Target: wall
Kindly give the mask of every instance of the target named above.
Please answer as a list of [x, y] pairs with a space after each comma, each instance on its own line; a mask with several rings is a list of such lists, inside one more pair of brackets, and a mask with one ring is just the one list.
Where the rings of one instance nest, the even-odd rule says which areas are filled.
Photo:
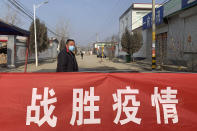
[[192, 68], [190, 69], [197, 72], [197, 6], [194, 7], [189, 9], [184, 11], [184, 12], [180, 14], [180, 16], [183, 20], [184, 18], [184, 32], [183, 32], [185, 37], [184, 42], [184, 55], [185, 59], [187, 62], [187, 66]]
[[132, 30], [136, 30], [134, 29], [141, 27], [143, 23], [142, 24], [143, 20], [143, 17], [148, 14], [151, 10], [132, 10]]
[[169, 30], [168, 33], [168, 37], [167, 54], [167, 60], [168, 58], [167, 64], [186, 65], [185, 64], [183, 56], [184, 48], [184, 38], [185, 40], [184, 31], [184, 19], [182, 19], [178, 16], [180, 15], [176, 15], [170, 18], [169, 18], [168, 22], [168, 26]]
[[10, 68], [15, 68], [15, 61], [16, 63], [15, 58], [16, 53], [15, 55], [15, 50], [16, 36], [10, 35], [8, 37], [7, 52], [7, 66]]
[[[194, 7], [186, 10], [184, 10], [172, 16], [168, 17], [168, 24], [164, 24], [160, 26], [157, 26], [156, 30], [156, 34], [167, 32], [167, 54], [165, 62], [165, 64], [169, 64], [182, 65], [189, 67], [196, 67], [197, 65], [197, 14], [197, 6]], [[152, 35], [152, 29], [148, 29], [143, 31], [144, 33], [143, 38], [146, 45], [146, 56], [148, 60], [151, 60], [151, 48], [152, 38], [151, 33]]]
[[[58, 54], [57, 53], [57, 46], [59, 46], [55, 43], [53, 43], [52, 46], [51, 46], [43, 52], [39, 53], [38, 52], [38, 56], [39, 60], [51, 59], [55, 59], [56, 58]], [[19, 42], [21, 43], [16, 43], [16, 63], [17, 65], [22, 64], [25, 62], [26, 52], [26, 45], [27, 44], [23, 43]], [[35, 54], [29, 54], [29, 55], [28, 61], [30, 62], [31, 61], [35, 61]]]
[[123, 33], [125, 32], [126, 27], [128, 27], [128, 29], [131, 33], [132, 29], [131, 31], [132, 16], [132, 10], [131, 10], [126, 14], [119, 20], [119, 25], [120, 23], [119, 27], [120, 25], [119, 30], [119, 37], [121, 38]]
[[[192, 57], [197, 58], [195, 54], [193, 55], [191, 54], [197, 52], [197, 28], [197, 6], [195, 7], [188, 9], [190, 10], [185, 10], [169, 19], [169, 24], [168, 43], [168, 55], [169, 63], [176, 64], [184, 65], [190, 67], [192, 66], [192, 63], [195, 64], [197, 59], [193, 59], [192, 61]], [[191, 42], [187, 40], [189, 39], [187, 38], [191, 38]]]
[[145, 38], [147, 39], [144, 39], [144, 36], [143, 37], [143, 38], [145, 42], [144, 44], [146, 45], [146, 57], [148, 60], [152, 60], [152, 29], [148, 29], [144, 31], [145, 33], [146, 34], [143, 34], [147, 36]]

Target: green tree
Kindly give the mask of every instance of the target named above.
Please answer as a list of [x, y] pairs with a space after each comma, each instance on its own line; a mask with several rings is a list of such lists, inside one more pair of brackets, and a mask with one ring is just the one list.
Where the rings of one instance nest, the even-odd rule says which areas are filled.
[[64, 49], [65, 47], [66, 42], [65, 38], [61, 38], [60, 45], [60, 51]]
[[131, 47], [132, 49], [131, 44], [132, 46], [131, 41], [131, 35], [126, 27], [125, 31], [122, 36], [121, 40], [121, 44], [124, 51], [127, 52], [128, 55], [131, 55], [132, 54], [131, 50], [132, 52]]
[[[142, 46], [142, 36], [141, 34], [136, 32], [130, 33], [126, 27], [125, 32], [126, 33], [123, 33], [121, 40], [121, 44], [124, 51], [127, 52], [128, 55], [133, 57], [133, 54], [137, 52]], [[134, 62], [134, 59], [133, 60]]]
[[[37, 36], [37, 42], [38, 52], [41, 52], [47, 49], [49, 45], [49, 41], [48, 37], [47, 28], [44, 23], [41, 23], [39, 19], [36, 19], [36, 26], [37, 34], [36, 32]], [[34, 24], [33, 21], [30, 27], [30, 50], [31, 52], [35, 52], [35, 39], [34, 28]]]
[[132, 49], [132, 55], [137, 52], [139, 51], [139, 50], [142, 46], [142, 37], [141, 33], [135, 32], [133, 32], [131, 39], [132, 47], [131, 51]]

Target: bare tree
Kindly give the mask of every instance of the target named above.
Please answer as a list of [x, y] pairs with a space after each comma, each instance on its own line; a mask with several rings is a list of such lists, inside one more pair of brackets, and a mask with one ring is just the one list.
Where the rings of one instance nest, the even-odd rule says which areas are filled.
[[5, 22], [13, 25], [17, 25], [18, 26], [22, 24], [22, 22], [18, 12], [16, 10], [12, 9], [10, 5], [8, 4], [6, 4], [6, 9], [7, 9], [3, 19]]
[[57, 21], [56, 28], [56, 32], [58, 35], [57, 40], [58, 38], [59, 43], [58, 47], [58, 51], [60, 51], [62, 46], [64, 46], [61, 44], [66, 44], [62, 42], [67, 40], [65, 39], [68, 39], [69, 35], [69, 22], [62, 18], [61, 18]]

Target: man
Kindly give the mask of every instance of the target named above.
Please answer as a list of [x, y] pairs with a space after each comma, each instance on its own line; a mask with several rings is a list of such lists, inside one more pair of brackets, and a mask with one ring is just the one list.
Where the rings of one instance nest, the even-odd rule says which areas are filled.
[[77, 72], [78, 70], [78, 66], [75, 56], [76, 55], [72, 52], [75, 50], [75, 41], [71, 39], [68, 39], [66, 43], [65, 48], [59, 53], [58, 58], [57, 68], [57, 72]]
[[81, 52], [81, 58], [83, 61], [83, 55], [84, 55], [82, 51]]

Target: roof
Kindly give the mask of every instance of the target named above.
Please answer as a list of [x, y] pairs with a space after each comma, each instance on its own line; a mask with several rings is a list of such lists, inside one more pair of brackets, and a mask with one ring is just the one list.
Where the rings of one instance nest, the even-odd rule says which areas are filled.
[[6, 23], [0, 20], [0, 35], [13, 35], [20, 36], [24, 36], [28, 37], [30, 34], [30, 32], [22, 29], [16, 26], [9, 24]]

